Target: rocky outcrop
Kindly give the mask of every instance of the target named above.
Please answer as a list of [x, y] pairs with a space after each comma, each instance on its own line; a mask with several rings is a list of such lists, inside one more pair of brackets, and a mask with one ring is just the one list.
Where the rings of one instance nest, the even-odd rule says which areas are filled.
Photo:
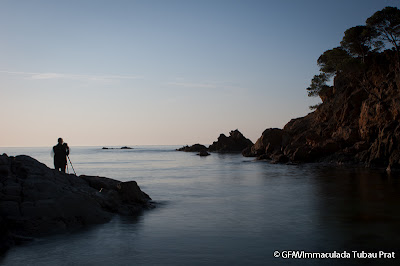
[[103, 223], [109, 221], [113, 214], [117, 213], [125, 215], [137, 215], [141, 210], [152, 207], [151, 200], [147, 194], [141, 191], [135, 181], [123, 182], [103, 177], [85, 176], [78, 176], [62, 173], [52, 169], [32, 158], [24, 155], [12, 157], [2, 154], [0, 158], [0, 239], [1, 243], [0, 248], [4, 250], [17, 239], [27, 237], [45, 235], [64, 232], [92, 224]]
[[188, 146], [185, 146], [178, 149], [176, 149], [177, 151], [192, 152], [200, 152], [207, 151], [207, 147], [201, 144], [195, 144], [191, 146], [186, 145]]
[[236, 130], [230, 132], [230, 136], [228, 138], [226, 135], [222, 134], [218, 137], [218, 140], [211, 145], [209, 146], [208, 151], [212, 152], [229, 153], [240, 153], [244, 150], [252, 146], [253, 145], [252, 141], [244, 137], [243, 134], [236, 129]]
[[124, 146], [119, 149], [129, 149], [127, 150], [132, 149], [133, 149], [133, 148], [126, 146]]
[[244, 152], [250, 149], [253, 144], [250, 140], [244, 137], [243, 134], [236, 129], [236, 130], [230, 132], [230, 136], [228, 138], [225, 134], [220, 134], [217, 141], [213, 142], [208, 148], [201, 144], [195, 144], [191, 146], [185, 146], [175, 150], [178, 151], [193, 152], [198, 152], [198, 154], [196, 155], [205, 156], [211, 155], [207, 152], [230, 153], [237, 153]]
[[374, 55], [366, 58], [366, 67], [364, 71], [358, 74], [338, 73], [335, 79], [333, 88], [329, 91], [328, 95], [315, 111], [302, 118], [292, 119], [282, 130], [276, 129], [267, 129], [256, 143], [245, 155], [273, 159], [281, 158], [285, 162], [285, 157], [292, 162], [311, 162], [326, 161], [338, 163], [361, 163], [369, 166], [388, 167], [388, 169], [400, 169], [400, 74], [395, 70], [396, 66], [394, 60], [395, 56], [393, 51], [387, 51], [383, 53]]

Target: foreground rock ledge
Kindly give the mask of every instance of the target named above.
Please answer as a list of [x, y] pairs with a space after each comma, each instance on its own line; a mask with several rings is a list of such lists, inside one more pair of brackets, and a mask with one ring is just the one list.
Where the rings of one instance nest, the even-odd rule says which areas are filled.
[[5, 250], [16, 241], [27, 237], [40, 236], [70, 231], [87, 225], [104, 223], [110, 220], [113, 214], [136, 215], [144, 209], [152, 208], [151, 198], [141, 190], [135, 181], [123, 182], [104, 177], [86, 176], [77, 176], [56, 171], [28, 156], [23, 155], [12, 157], [2, 154], [0, 158], [0, 252]]

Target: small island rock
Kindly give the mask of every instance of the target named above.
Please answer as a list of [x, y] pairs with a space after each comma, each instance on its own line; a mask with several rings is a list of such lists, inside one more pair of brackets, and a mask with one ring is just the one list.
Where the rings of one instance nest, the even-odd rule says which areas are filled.
[[175, 150], [178, 150], [176, 151], [193, 152], [198, 152], [207, 151], [207, 147], [201, 144], [195, 144], [191, 146], [185, 146]]
[[120, 148], [114, 148], [102, 147], [103, 150], [116, 149], [123, 149], [121, 150], [128, 149], [133, 149], [133, 148], [126, 146], [124, 146]]
[[209, 153], [205, 150], [201, 151], [196, 155], [198, 155], [202, 157], [208, 156], [211, 154]]

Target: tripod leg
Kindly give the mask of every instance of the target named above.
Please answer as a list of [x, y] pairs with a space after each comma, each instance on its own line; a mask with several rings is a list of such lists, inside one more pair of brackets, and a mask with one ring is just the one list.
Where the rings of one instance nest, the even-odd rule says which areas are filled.
[[71, 161], [68, 155], [67, 156], [67, 157], [70, 163], [74, 173], [76, 176], [76, 173], [73, 166]]

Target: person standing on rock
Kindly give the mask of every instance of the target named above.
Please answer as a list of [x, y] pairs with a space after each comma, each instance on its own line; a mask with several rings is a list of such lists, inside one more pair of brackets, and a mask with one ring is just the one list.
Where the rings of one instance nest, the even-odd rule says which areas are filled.
[[58, 143], [57, 145], [53, 147], [54, 157], [54, 163], [55, 169], [65, 173], [65, 171], [67, 163], [67, 157], [69, 154], [69, 148], [67, 144], [68, 143], [63, 143], [63, 139], [61, 138], [58, 139]]

